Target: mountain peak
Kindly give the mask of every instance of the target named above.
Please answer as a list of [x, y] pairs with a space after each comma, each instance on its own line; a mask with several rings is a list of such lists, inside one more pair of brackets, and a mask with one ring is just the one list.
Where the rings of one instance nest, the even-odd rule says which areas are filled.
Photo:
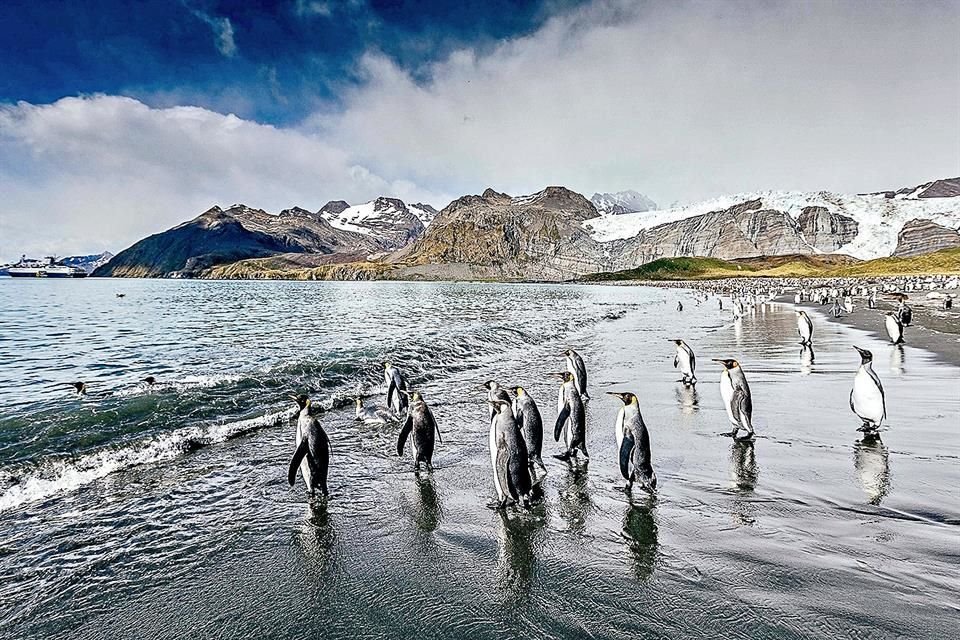
[[648, 197], [634, 190], [626, 190], [613, 193], [594, 193], [590, 200], [602, 215], [618, 215], [626, 213], [652, 211], [658, 209], [658, 205]]
[[341, 200], [333, 200], [326, 203], [318, 212], [320, 214], [331, 214], [335, 215], [341, 213], [351, 206], [345, 201]]

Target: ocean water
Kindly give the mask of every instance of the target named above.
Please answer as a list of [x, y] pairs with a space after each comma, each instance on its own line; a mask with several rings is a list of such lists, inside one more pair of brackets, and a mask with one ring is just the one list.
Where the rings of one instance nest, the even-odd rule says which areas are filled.
[[[33, 638], [367, 638], [634, 637], [823, 638], [943, 638], [956, 634], [960, 612], [960, 371], [908, 346], [902, 349], [816, 316], [815, 355], [800, 352], [791, 306], [768, 303], [738, 322], [687, 292], [634, 287], [472, 284], [123, 281], [90, 279], [78, 281], [0, 281], [0, 637]], [[532, 510], [494, 511], [483, 381], [524, 385], [539, 403], [545, 422], [546, 501]], [[443, 435], [432, 473], [413, 474], [411, 458], [395, 456], [397, 425], [365, 426], [353, 421], [353, 395], [384, 403], [379, 362], [396, 362], [433, 408]], [[582, 352], [591, 378], [587, 437], [592, 459], [585, 469], [548, 457], [561, 449], [552, 439], [557, 382], [547, 374], [563, 369], [561, 351], [570, 345]], [[290, 489], [285, 472], [293, 449], [292, 392], [312, 395], [333, 446], [329, 502], [309, 502], [301, 483]], [[659, 488], [656, 498], [626, 494], [617, 470], [613, 426], [620, 402], [603, 391], [634, 391], [650, 432]], [[872, 350], [887, 393], [889, 427], [878, 442], [861, 442], [847, 401], [859, 358], [852, 344]], [[740, 444], [718, 434], [728, 430], [713, 357], [738, 357], [752, 386], [758, 438]], [[693, 390], [678, 384], [670, 338], [684, 337], [697, 352], [699, 382]], [[89, 396], [78, 399], [68, 383], [87, 381]], [[139, 381], [149, 374], [159, 381], [151, 390]]]

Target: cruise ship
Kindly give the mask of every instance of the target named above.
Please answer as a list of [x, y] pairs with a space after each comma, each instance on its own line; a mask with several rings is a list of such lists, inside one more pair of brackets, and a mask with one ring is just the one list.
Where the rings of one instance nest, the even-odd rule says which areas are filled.
[[80, 268], [58, 263], [55, 257], [47, 257], [43, 260], [32, 259], [22, 256], [19, 262], [3, 268], [0, 273], [4, 272], [11, 277], [38, 277], [61, 278], [81, 278], [87, 276], [87, 272]]

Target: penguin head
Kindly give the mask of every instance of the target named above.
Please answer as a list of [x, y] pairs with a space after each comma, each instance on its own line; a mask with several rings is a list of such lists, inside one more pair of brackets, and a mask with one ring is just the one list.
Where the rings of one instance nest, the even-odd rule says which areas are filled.
[[505, 408], [509, 408], [511, 405], [511, 403], [505, 400], [499, 399], [494, 400], [488, 400], [488, 402], [494, 409], [497, 413], [501, 413]]
[[148, 376], [143, 379], [143, 382], [147, 384], [149, 386], [153, 386], [156, 382], [156, 380], [154, 376]]
[[391, 364], [389, 361], [384, 361], [382, 364], [382, 365], [385, 370], [390, 368]]
[[681, 339], [669, 339], [669, 341], [673, 342], [675, 345], [680, 346], [683, 342], [683, 340]]
[[861, 364], [865, 364], [871, 362], [873, 358], [873, 354], [868, 350], [862, 349], [856, 346], [852, 347], [857, 350], [861, 357]]
[[86, 392], [86, 385], [83, 381], [79, 381], [72, 383], [72, 384], [78, 395], [84, 395]]
[[499, 384], [496, 382], [492, 380], [488, 380], [481, 386], [484, 388], [488, 390], [495, 390], [499, 388]]
[[307, 407], [309, 407], [311, 402], [308, 396], [304, 394], [300, 394], [296, 396], [290, 396], [290, 398], [296, 402], [298, 406], [301, 410]]
[[739, 362], [734, 359], [713, 359], [714, 362], [718, 362], [727, 370], [739, 367]]
[[519, 397], [525, 393], [525, 391], [521, 386], [517, 386], [513, 388], [515, 395]]
[[355, 397], [355, 404], [358, 408], [362, 408], [363, 406], [363, 401], [361, 397], [357, 397], [356, 399]]
[[612, 395], [620, 398], [624, 405], [629, 405], [633, 404], [638, 403], [637, 397], [633, 393], [627, 392], [605, 392], [609, 395]]
[[411, 402], [420, 402], [423, 400], [421, 392], [416, 391], [408, 392], [408, 396], [410, 397]]

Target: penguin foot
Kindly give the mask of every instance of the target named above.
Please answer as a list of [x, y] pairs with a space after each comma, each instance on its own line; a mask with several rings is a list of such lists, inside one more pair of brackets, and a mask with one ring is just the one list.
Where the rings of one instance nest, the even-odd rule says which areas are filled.
[[568, 451], [562, 454], [554, 454], [553, 457], [559, 460], [564, 461], [568, 461], [572, 457], [573, 453], [572, 451]]
[[734, 429], [733, 431], [727, 432], [721, 432], [719, 435], [726, 437], [734, 437], [735, 439], [737, 432], [738, 434], [739, 429]]

